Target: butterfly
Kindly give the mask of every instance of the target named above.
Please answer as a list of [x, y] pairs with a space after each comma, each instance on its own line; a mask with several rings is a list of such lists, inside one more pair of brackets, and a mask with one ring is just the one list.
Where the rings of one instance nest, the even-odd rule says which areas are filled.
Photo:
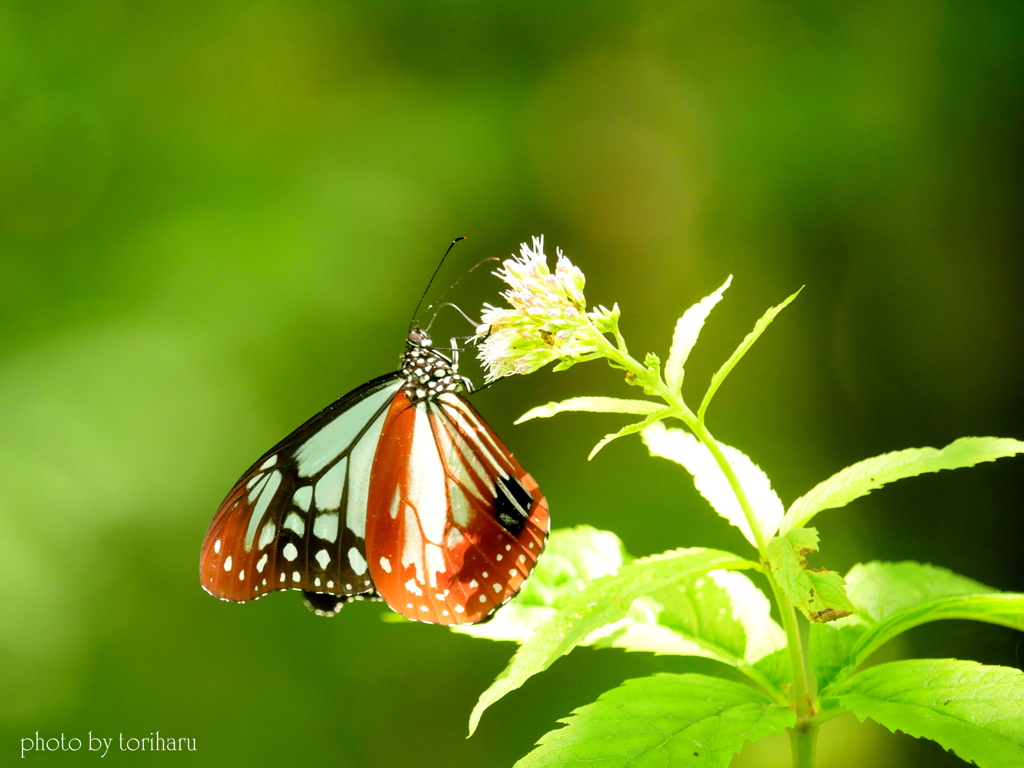
[[370, 381], [338, 399], [267, 452], [237, 481], [211, 522], [201, 550], [200, 576], [203, 589], [220, 598], [241, 603], [280, 589], [302, 589], [308, 605], [320, 615], [333, 615], [352, 599], [381, 599], [407, 619], [447, 625], [481, 623], [518, 593], [545, 547], [549, 528], [548, 505], [540, 489], [465, 397], [472, 385], [458, 372], [458, 347], [454, 342], [451, 357], [433, 346], [429, 333], [414, 326], [408, 335], [399, 370]]

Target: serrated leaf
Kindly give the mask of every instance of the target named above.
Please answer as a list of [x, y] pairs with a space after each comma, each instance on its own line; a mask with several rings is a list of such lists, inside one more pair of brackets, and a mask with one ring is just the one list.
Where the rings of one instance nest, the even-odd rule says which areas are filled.
[[558, 402], [552, 402], [529, 410], [518, 419], [515, 424], [538, 418], [548, 418], [563, 412], [619, 413], [637, 415], [644, 415], [654, 413], [665, 408], [663, 404], [648, 401], [607, 397], [577, 397]]
[[867, 669], [852, 677], [836, 692], [840, 705], [851, 711], [861, 720], [871, 718], [892, 731], [902, 731], [914, 737], [934, 740], [966, 761], [972, 761], [982, 768], [1006, 768], [1024, 765], [1024, 673], [1016, 669], [953, 659], [918, 659], [888, 663]]
[[588, 456], [588, 461], [593, 459], [593, 457], [609, 443], [621, 437], [640, 432], [651, 425], [671, 416], [674, 412], [674, 408], [665, 408], [653, 413], [640, 422], [628, 425], [615, 433], [608, 434], [597, 443]]
[[556, 765], [562, 768], [586, 768], [597, 765], [608, 768], [648, 765], [670, 768], [724, 768], [746, 742], [782, 732], [796, 722], [793, 710], [771, 704], [757, 691], [738, 683], [702, 675], [662, 674], [626, 681], [623, 685], [604, 694], [595, 702], [575, 710], [572, 716], [562, 721], [567, 726], [542, 736], [538, 748], [517, 763], [515, 768], [539, 768]]
[[[766, 596], [743, 573], [721, 570], [683, 580], [635, 601], [622, 620], [592, 632], [580, 645], [644, 652], [712, 658], [740, 669], [768, 690], [775, 688], [773, 681], [752, 668], [755, 661], [785, 646], [785, 631], [770, 617], [771, 606]], [[520, 594], [486, 623], [451, 627], [454, 632], [484, 639], [522, 642], [592, 581], [615, 572], [630, 559], [615, 534], [585, 526], [553, 531], [544, 554]]]
[[731, 283], [731, 274], [720, 288], [689, 308], [677, 322], [669, 355], [664, 368], [666, 384], [671, 388], [678, 392], [684, 379], [684, 367], [689, 355], [710, 312], [721, 299], [725, 291]]
[[520, 593], [510, 604], [500, 609], [491, 621], [481, 624], [452, 626], [453, 631], [480, 638], [524, 642], [536, 628], [548, 620], [573, 597], [598, 578], [617, 572], [623, 565], [631, 560], [615, 533], [586, 526], [552, 530], [546, 549]]
[[[693, 476], [696, 488], [718, 513], [741, 531], [750, 543], [756, 547], [757, 543], [731, 485], [710, 452], [696, 437], [680, 429], [669, 429], [658, 422], [644, 429], [642, 437], [652, 455], [663, 457], [680, 464]], [[784, 509], [766, 474], [744, 454], [731, 446], [719, 443], [720, 448], [736, 474], [753, 508], [755, 516], [766, 539], [774, 535], [780, 525]]]
[[638, 597], [650, 594], [667, 585], [697, 574], [718, 569], [738, 569], [759, 568], [757, 564], [725, 551], [696, 548], [672, 551], [639, 560], [623, 567], [615, 574], [598, 579], [573, 598], [552, 618], [539, 627], [518, 650], [507, 667], [481, 696], [470, 717], [470, 735], [474, 731], [483, 712], [491, 705], [582, 643], [593, 631], [622, 619]]
[[811, 662], [823, 691], [848, 677], [882, 645], [903, 632], [928, 622], [950, 619], [977, 620], [1024, 631], [1024, 595], [997, 592], [990, 587], [942, 568], [912, 562], [890, 563], [873, 562], [856, 566], [847, 574], [847, 592], [856, 609], [854, 615], [826, 627], [812, 627], [810, 641]]
[[818, 485], [794, 502], [786, 514], [782, 528], [783, 532], [805, 525], [820, 511], [841, 507], [889, 483], [922, 474], [971, 466], [1024, 452], [1024, 442], [1008, 438], [980, 437], [966, 437], [959, 439], [942, 449], [927, 448], [914, 448], [893, 452], [861, 461], [842, 470]]
[[723, 649], [735, 657], [752, 664], [767, 655], [785, 647], [786, 642], [784, 630], [771, 618], [771, 605], [768, 599], [744, 573], [719, 570], [687, 579], [677, 585], [670, 585], [652, 596], [662, 604], [659, 623], [677, 632]]
[[898, 562], [872, 562], [855, 565], [847, 575], [847, 592], [857, 609], [857, 618], [860, 623], [877, 623], [900, 611], [912, 608], [921, 604], [945, 598], [994, 593], [998, 590], [944, 568], [910, 561]]
[[815, 551], [817, 544], [817, 532], [812, 529], [797, 529], [789, 534], [772, 539], [767, 547], [770, 566], [778, 584], [793, 604], [812, 622], [818, 623], [832, 621], [852, 613], [854, 608], [845, 591], [843, 578], [837, 573], [825, 570], [818, 571], [808, 568], [805, 557], [808, 551]]
[[666, 655], [698, 656], [713, 659], [739, 669], [766, 689], [784, 698], [772, 679], [761, 674], [753, 665], [760, 659], [786, 646], [785, 631], [771, 618], [771, 606], [767, 598], [748, 577], [739, 572], [719, 570], [688, 578], [677, 584], [672, 584], [636, 601], [622, 620], [591, 633], [584, 644]]
[[799, 295], [803, 288], [801, 288], [781, 303], [769, 309], [755, 324], [754, 328], [747, 335], [730, 357], [716, 372], [713, 376], [698, 411], [698, 418], [703, 421], [707, 409], [714, 395], [732, 370], [781, 311]]

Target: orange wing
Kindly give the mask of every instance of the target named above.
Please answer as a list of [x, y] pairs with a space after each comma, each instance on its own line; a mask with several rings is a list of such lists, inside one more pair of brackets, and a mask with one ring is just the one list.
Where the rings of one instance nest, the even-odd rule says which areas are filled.
[[395, 395], [384, 424], [373, 465], [367, 509], [366, 552], [372, 581], [390, 608], [410, 619], [439, 624], [466, 624], [482, 622], [520, 590], [546, 544], [549, 525], [547, 502], [533, 478], [527, 473], [463, 396], [445, 392], [436, 399], [412, 403], [403, 391]]

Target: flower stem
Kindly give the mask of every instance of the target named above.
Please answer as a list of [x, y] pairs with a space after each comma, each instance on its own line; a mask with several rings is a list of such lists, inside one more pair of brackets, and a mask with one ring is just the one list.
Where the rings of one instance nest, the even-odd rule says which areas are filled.
[[811, 722], [800, 723], [789, 731], [794, 768], [814, 768], [816, 753], [816, 740], [819, 726]]
[[[681, 393], [673, 389], [627, 353], [624, 342], [616, 329], [617, 346], [613, 345], [602, 335], [597, 333], [599, 353], [628, 371], [651, 393], [660, 396], [674, 411], [674, 415], [684, 423], [709, 451], [726, 478], [740, 505], [763, 562], [768, 563], [767, 540], [753, 509], [752, 505], [734, 470], [714, 438], [704, 424], [703, 414], [696, 416], [683, 401]], [[771, 587], [787, 639], [787, 647], [792, 669], [791, 704], [797, 715], [797, 724], [791, 731], [791, 740], [794, 768], [813, 768], [815, 761], [815, 748], [818, 725], [812, 721], [816, 709], [812, 701], [805, 652], [795, 608], [778, 584], [769, 567], [764, 572]]]

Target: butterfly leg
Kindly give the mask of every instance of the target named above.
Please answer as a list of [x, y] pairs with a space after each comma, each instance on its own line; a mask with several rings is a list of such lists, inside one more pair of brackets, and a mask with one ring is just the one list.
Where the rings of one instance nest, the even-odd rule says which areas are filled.
[[[459, 366], [459, 358], [460, 348], [458, 345], [459, 338], [453, 338], [449, 341], [452, 347], [452, 367], [453, 371], [457, 371]], [[456, 377], [461, 383], [467, 394], [473, 393], [476, 389], [471, 379], [464, 375], [459, 374]]]

